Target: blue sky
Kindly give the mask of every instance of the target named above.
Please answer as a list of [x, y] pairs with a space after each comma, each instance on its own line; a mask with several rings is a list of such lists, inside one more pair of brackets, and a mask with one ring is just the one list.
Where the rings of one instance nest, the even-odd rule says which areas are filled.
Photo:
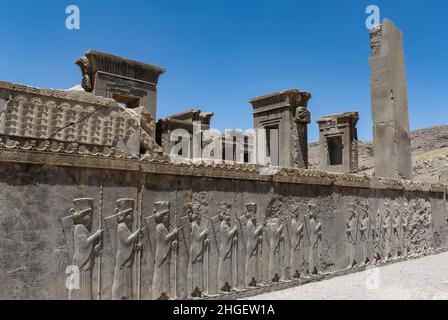
[[[0, 79], [39, 87], [68, 88], [80, 83], [80, 71], [72, 62], [90, 48], [164, 67], [168, 70], [159, 80], [158, 119], [192, 107], [216, 113], [211, 123], [215, 129], [237, 128], [246, 129], [252, 126], [250, 98], [275, 91], [294, 87], [311, 92], [313, 96], [309, 104], [313, 121], [309, 128], [310, 142], [318, 139], [317, 119], [324, 115], [356, 109], [360, 111], [359, 136], [363, 140], [372, 138], [372, 128], [370, 104], [368, 56], [370, 51], [365, 9], [371, 3], [381, 8], [381, 18], [389, 18], [403, 31], [405, 51], [411, 130], [448, 122], [447, 102], [448, 98], [448, 35], [446, 18], [448, 10], [448, 0], [383, 1], [343, 0], [286, 1], [202, 0], [198, 1], [102, 0], [61, 0], [27, 1], [1, 1], [1, 17], [2, 42], [0, 53]], [[79, 5], [81, 13], [81, 30], [70, 31], [65, 28], [65, 8], [71, 4]]]

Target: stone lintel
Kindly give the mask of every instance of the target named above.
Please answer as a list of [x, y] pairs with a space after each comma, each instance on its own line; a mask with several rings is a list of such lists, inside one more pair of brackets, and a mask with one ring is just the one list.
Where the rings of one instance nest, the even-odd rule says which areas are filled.
[[98, 72], [102, 72], [127, 78], [152, 83], [157, 84], [159, 76], [167, 70], [163, 68], [117, 56], [93, 50], [90, 50], [85, 53], [85, 57], [89, 60], [92, 74]]
[[209, 129], [211, 118], [215, 115], [211, 112], [203, 112], [198, 109], [190, 109], [185, 111], [177, 113], [168, 117], [164, 119], [160, 119], [158, 122], [158, 126], [162, 129], [168, 129], [172, 130], [178, 128], [192, 128], [193, 122], [200, 122], [202, 129]]
[[338, 114], [331, 115], [327, 115], [322, 117], [318, 120], [316, 122], [318, 123], [319, 127], [336, 126], [348, 126], [355, 127], [359, 119], [359, 113], [355, 111], [350, 111], [352, 112], [346, 112]]
[[311, 94], [307, 92], [296, 89], [288, 89], [256, 97], [248, 101], [253, 105], [253, 113], [268, 112], [278, 108], [299, 107], [307, 108], [308, 101], [311, 99]]

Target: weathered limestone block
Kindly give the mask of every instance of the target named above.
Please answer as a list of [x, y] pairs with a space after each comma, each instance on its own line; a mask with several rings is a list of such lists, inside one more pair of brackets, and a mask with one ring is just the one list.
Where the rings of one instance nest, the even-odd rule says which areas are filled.
[[403, 46], [401, 31], [395, 27], [391, 21], [385, 19], [383, 24], [373, 29], [370, 34], [372, 51], [372, 56], [368, 59], [371, 71], [371, 92], [374, 138], [375, 176], [388, 177], [412, 179], [412, 164], [409, 131], [409, 121]]

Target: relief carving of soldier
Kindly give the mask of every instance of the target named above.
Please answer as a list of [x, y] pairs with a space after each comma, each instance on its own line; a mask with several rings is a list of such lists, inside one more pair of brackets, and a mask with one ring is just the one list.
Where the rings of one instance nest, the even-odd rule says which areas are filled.
[[95, 249], [102, 236], [103, 230], [98, 230], [92, 234], [91, 234], [93, 211], [93, 199], [89, 198], [82, 198], [73, 200], [74, 208], [70, 209], [74, 225], [73, 234], [74, 238], [73, 241], [74, 253], [72, 261], [72, 265], [76, 266], [79, 271], [79, 289], [75, 287], [69, 289], [69, 299], [74, 300], [93, 300], [92, 285], [92, 273], [94, 266], [95, 258], [96, 254]]
[[360, 259], [360, 263], [363, 265], [367, 264], [371, 262], [372, 238], [373, 237], [371, 227], [371, 223], [370, 219], [369, 214], [368, 204], [361, 207], [363, 212], [362, 215], [362, 219], [360, 225], [360, 248], [361, 252]]
[[233, 259], [234, 247], [237, 242], [237, 237], [238, 228], [236, 225], [231, 228], [231, 220], [230, 213], [231, 205], [225, 203], [220, 206], [219, 211], [219, 217], [221, 221], [220, 228], [220, 247], [219, 254], [218, 277], [218, 286], [220, 290], [229, 292], [232, 287], [232, 265]]
[[112, 292], [112, 300], [133, 300], [133, 275], [132, 271], [135, 258], [135, 254], [138, 249], [138, 241], [141, 231], [140, 229], [133, 233], [132, 233], [134, 217], [134, 200], [127, 198], [116, 200], [116, 207], [114, 215], [117, 217], [117, 248], [113, 281]]
[[358, 219], [354, 203], [349, 203], [349, 217], [346, 223], [347, 248], [348, 264], [347, 268], [351, 268], [357, 265], [357, 259], [356, 255], [357, 249], [357, 245], [358, 223]]
[[188, 282], [190, 295], [193, 297], [201, 297], [205, 286], [204, 279], [204, 257], [207, 252], [207, 247], [209, 243], [208, 235], [210, 229], [201, 227], [201, 215], [193, 209], [191, 203], [188, 207], [187, 211], [191, 224], [191, 242], [190, 247], [188, 275]]
[[154, 203], [155, 208], [154, 211], [154, 218], [157, 225], [156, 228], [156, 236], [155, 267], [153, 277], [152, 289], [153, 299], [165, 300], [169, 299], [170, 287], [170, 265], [172, 250], [178, 235], [178, 229], [174, 228], [170, 233], [170, 204], [166, 201], [159, 201]]
[[410, 246], [408, 240], [408, 236], [409, 216], [411, 215], [411, 211], [408, 203], [404, 203], [404, 207], [403, 212], [401, 226], [401, 245], [402, 251], [404, 256], [407, 256], [409, 252]]
[[247, 221], [246, 226], [246, 255], [245, 272], [246, 284], [249, 286], [256, 286], [261, 279], [259, 279], [259, 267], [260, 269], [258, 256], [259, 256], [262, 244], [262, 239], [263, 225], [257, 225], [257, 204], [253, 203], [247, 203], [245, 206], [245, 213]]
[[309, 229], [309, 236], [310, 240], [309, 253], [308, 267], [309, 273], [314, 275], [318, 274], [320, 265], [320, 247], [322, 239], [322, 227], [321, 223], [317, 221], [317, 216], [316, 205], [311, 202], [308, 205], [309, 212], [306, 216], [308, 221]]
[[402, 234], [403, 236], [402, 230], [402, 226], [401, 213], [399, 207], [398, 209], [398, 204], [396, 204], [394, 210], [394, 215], [392, 223], [392, 230], [393, 254], [393, 258], [397, 258], [401, 256], [403, 252], [402, 241]]
[[388, 261], [392, 256], [391, 251], [391, 246], [392, 226], [392, 222], [390, 206], [389, 202], [385, 202], [384, 213], [383, 221], [382, 226], [382, 235], [384, 242], [384, 252], [383, 257], [384, 261]]
[[291, 224], [291, 262], [290, 264], [292, 268], [292, 273], [293, 277], [298, 278], [301, 276], [301, 268], [303, 256], [303, 244], [304, 232], [303, 228], [304, 228], [303, 222], [300, 221], [298, 208], [296, 207], [293, 213]]
[[430, 206], [426, 203], [424, 199], [421, 198], [417, 200], [417, 204], [419, 213], [418, 223], [419, 221], [419, 227], [418, 227], [421, 239], [422, 239], [421, 243], [421, 253], [429, 253], [432, 249], [432, 244], [431, 246], [432, 241], [431, 228], [431, 217]]
[[278, 282], [282, 276], [281, 267], [281, 259], [283, 240], [283, 232], [284, 226], [281, 222], [278, 216], [278, 212], [272, 212], [269, 218], [266, 226], [266, 230], [269, 241], [270, 254], [269, 265], [269, 275], [270, 279], [274, 282]]

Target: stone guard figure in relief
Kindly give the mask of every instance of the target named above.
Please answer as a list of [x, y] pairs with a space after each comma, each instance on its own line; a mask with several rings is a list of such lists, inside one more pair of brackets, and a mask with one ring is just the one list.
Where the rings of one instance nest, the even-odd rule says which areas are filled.
[[281, 222], [278, 216], [278, 212], [273, 212], [267, 223], [266, 230], [268, 236], [269, 242], [270, 253], [269, 268], [269, 275], [270, 279], [274, 282], [279, 282], [283, 275], [281, 271], [282, 251], [282, 245], [284, 240], [283, 236], [283, 232], [284, 226]]
[[402, 222], [400, 208], [399, 210], [398, 204], [395, 204], [394, 209], [394, 216], [392, 226], [392, 231], [393, 253], [393, 258], [396, 259], [400, 257], [403, 253], [402, 242]]
[[351, 268], [357, 265], [357, 260], [356, 253], [357, 251], [357, 235], [358, 221], [357, 214], [355, 208], [355, 203], [349, 203], [349, 217], [346, 223], [347, 225], [346, 231], [347, 241], [347, 248], [348, 264], [347, 268]]
[[220, 246], [219, 255], [218, 278], [218, 286], [221, 291], [225, 291], [229, 292], [231, 290], [233, 282], [232, 273], [232, 265], [233, 259], [237, 259], [233, 255], [234, 251], [233, 249], [237, 242], [237, 236], [238, 228], [236, 225], [231, 228], [231, 219], [230, 215], [231, 205], [226, 203], [221, 203], [219, 210], [219, 217], [221, 221], [220, 228]]
[[382, 236], [384, 240], [384, 250], [383, 257], [384, 261], [387, 261], [391, 259], [391, 240], [392, 228], [391, 215], [390, 204], [389, 202], [385, 202], [382, 229]]
[[73, 200], [74, 206], [71, 210], [72, 217], [74, 225], [73, 229], [74, 241], [74, 252], [72, 264], [78, 268], [79, 272], [79, 288], [69, 288], [69, 300], [93, 300], [92, 285], [92, 273], [94, 266], [96, 253], [95, 249], [101, 238], [103, 230], [99, 230], [92, 234], [91, 234], [93, 210], [93, 199], [89, 198], [81, 198]]
[[311, 202], [307, 204], [308, 206], [309, 213], [305, 216], [308, 221], [309, 229], [309, 236], [310, 240], [309, 251], [309, 256], [308, 265], [309, 273], [312, 274], [317, 275], [319, 272], [320, 259], [319, 255], [320, 247], [322, 239], [322, 227], [321, 223], [317, 221], [317, 216], [316, 207], [315, 203]]
[[152, 292], [154, 300], [165, 300], [169, 299], [170, 289], [170, 267], [172, 250], [176, 244], [175, 242], [178, 235], [178, 229], [174, 228], [170, 233], [170, 204], [166, 201], [159, 201], [154, 203], [155, 208], [154, 211], [154, 218], [157, 225], [156, 228], [156, 240], [155, 263], [154, 276], [153, 274]]
[[299, 208], [294, 206], [293, 210], [293, 214], [291, 222], [291, 228], [292, 232], [291, 237], [291, 260], [290, 264], [292, 268], [291, 273], [294, 278], [300, 278], [301, 274], [301, 270], [303, 251], [303, 242], [304, 232], [303, 228], [304, 228], [303, 222], [300, 221], [299, 214]]
[[134, 263], [136, 250], [138, 250], [137, 243], [141, 231], [140, 229], [133, 233], [132, 233], [134, 217], [134, 199], [124, 198], [116, 201], [116, 207], [114, 215], [117, 217], [117, 248], [113, 281], [112, 292], [112, 300], [133, 300], [133, 275], [132, 271]]
[[209, 232], [208, 228], [201, 227], [201, 217], [199, 213], [194, 210], [190, 203], [187, 210], [191, 224], [191, 242], [190, 247], [188, 277], [188, 283], [189, 287], [188, 290], [191, 296], [199, 298], [201, 297], [205, 287], [204, 276], [204, 257], [207, 252], [207, 247], [209, 243], [208, 236]]
[[258, 256], [259, 256], [262, 244], [262, 240], [263, 225], [257, 225], [257, 204], [253, 203], [247, 203], [245, 206], [245, 212], [247, 221], [246, 226], [246, 230], [245, 234], [246, 238], [246, 257], [245, 272], [246, 284], [249, 286], [256, 286], [259, 281], [262, 281], [259, 277], [260, 273], [260, 268]]
[[360, 259], [360, 264], [363, 265], [370, 263], [372, 259], [371, 255], [372, 249], [372, 236], [371, 223], [369, 213], [368, 204], [366, 204], [360, 207], [363, 212], [363, 214], [360, 226], [360, 243], [361, 241], [360, 248], [361, 252]]

